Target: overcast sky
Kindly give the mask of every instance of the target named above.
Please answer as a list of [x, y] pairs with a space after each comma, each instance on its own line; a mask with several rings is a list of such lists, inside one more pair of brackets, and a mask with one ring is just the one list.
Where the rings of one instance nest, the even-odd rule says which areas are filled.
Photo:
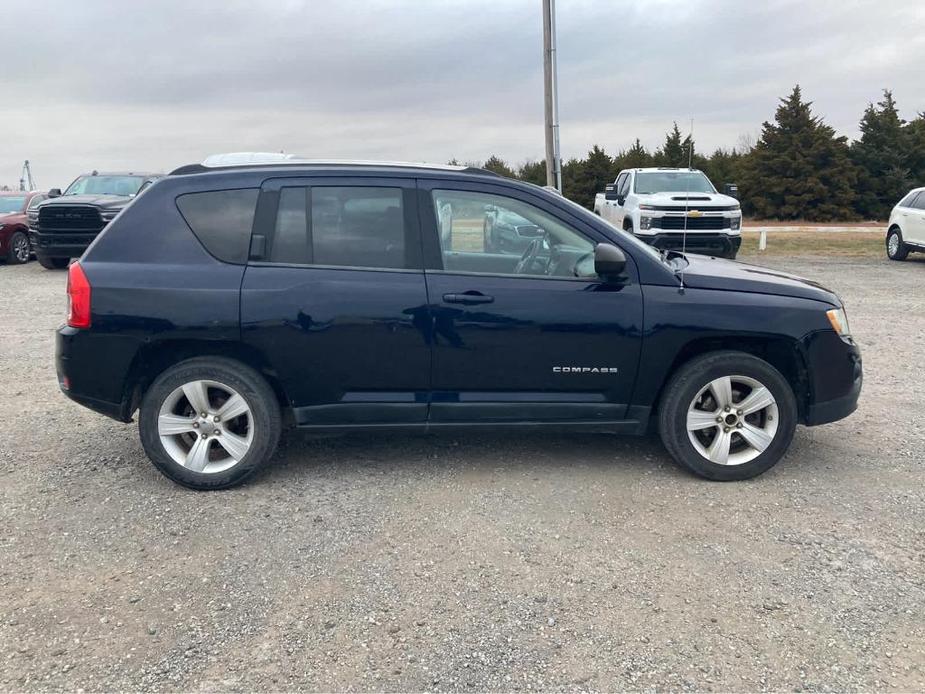
[[[255, 0], [119, 2], [96, 0], [49, 2], [3, 1], [4, 48], [0, 71], [0, 184], [16, 185], [24, 158], [30, 160], [39, 187], [65, 186], [76, 174], [89, 169], [167, 170], [217, 152], [283, 150], [311, 157], [390, 159], [415, 161], [482, 160], [495, 153], [514, 164], [544, 157], [541, 0]], [[640, 137], [649, 148], [659, 145], [674, 119], [686, 130], [692, 117], [699, 150], [734, 146], [742, 134], [757, 135], [763, 120], [771, 119], [778, 99], [799, 82], [816, 109], [839, 133], [854, 137], [863, 107], [890, 87], [906, 119], [925, 109], [925, 3], [921, 0], [755, 0], [557, 0], [562, 155], [582, 156], [594, 142], [614, 152]]]

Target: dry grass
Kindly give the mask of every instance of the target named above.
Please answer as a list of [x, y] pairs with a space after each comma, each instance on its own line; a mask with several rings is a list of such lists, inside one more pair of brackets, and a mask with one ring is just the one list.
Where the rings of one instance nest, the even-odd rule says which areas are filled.
[[884, 255], [884, 237], [880, 234], [865, 232], [769, 232], [767, 240], [767, 250], [758, 252], [759, 233], [744, 231], [740, 256], [753, 257], [763, 255], [773, 256], [818, 255], [830, 255], [844, 257], [870, 257]]

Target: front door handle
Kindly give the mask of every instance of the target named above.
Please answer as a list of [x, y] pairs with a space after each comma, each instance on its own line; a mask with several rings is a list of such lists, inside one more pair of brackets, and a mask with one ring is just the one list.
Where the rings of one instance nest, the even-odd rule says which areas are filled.
[[462, 293], [450, 293], [442, 295], [444, 303], [452, 303], [469, 305], [493, 303], [494, 297], [485, 295], [480, 292], [473, 291]]

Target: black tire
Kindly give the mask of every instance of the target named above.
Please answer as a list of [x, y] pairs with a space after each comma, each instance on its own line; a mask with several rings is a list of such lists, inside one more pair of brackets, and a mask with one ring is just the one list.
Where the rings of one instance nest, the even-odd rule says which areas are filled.
[[623, 227], [625, 232], [631, 235], [634, 235], [634, 229], [632, 221], [627, 221], [629, 222], [624, 222], [624, 226]]
[[[885, 241], [888, 258], [895, 261], [902, 261], [906, 259], [910, 250], [908, 246], [904, 243], [901, 231], [898, 227], [891, 227], [888, 232]], [[896, 237], [893, 251], [891, 251], [891, 238]]]
[[46, 269], [65, 269], [69, 264], [71, 258], [56, 257], [52, 257], [37, 253], [36, 258], [41, 266]]
[[[197, 490], [220, 490], [240, 484], [270, 460], [276, 449], [282, 426], [280, 407], [274, 391], [259, 373], [240, 362], [222, 357], [200, 357], [181, 362], [168, 369], [155, 379], [144, 395], [139, 412], [139, 434], [144, 449], [148, 457], [161, 473], [178, 484]], [[200, 380], [214, 381], [229, 387], [241, 395], [250, 409], [253, 426], [253, 437], [249, 447], [241, 459], [226, 470], [210, 473], [193, 471], [175, 461], [162, 443], [158, 430], [158, 419], [162, 405], [175, 390], [185, 384]]]
[[27, 235], [21, 231], [15, 231], [9, 240], [7, 259], [7, 263], [12, 265], [26, 263], [29, 259], [31, 251]]
[[[733, 351], [710, 352], [694, 359], [684, 365], [673, 375], [665, 389], [658, 416], [660, 435], [664, 445], [675, 461], [702, 477], [719, 481], [745, 480], [760, 475], [775, 465], [782, 457], [791, 443], [798, 417], [796, 401], [791, 386], [780, 372], [764, 360], [746, 353]], [[770, 443], [758, 456], [747, 462], [725, 465], [711, 461], [694, 447], [687, 426], [688, 409], [707, 384], [724, 376], [745, 377], [757, 381], [770, 391], [777, 408], [777, 429]], [[745, 439], [733, 429], [730, 436], [736, 446], [745, 445]], [[716, 428], [714, 436], [721, 432]]]

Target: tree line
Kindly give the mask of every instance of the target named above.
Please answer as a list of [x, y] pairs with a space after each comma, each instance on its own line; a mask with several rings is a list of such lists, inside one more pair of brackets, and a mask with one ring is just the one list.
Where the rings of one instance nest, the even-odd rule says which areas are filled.
[[[700, 154], [690, 136], [683, 136], [676, 122], [661, 147], [651, 152], [637, 138], [631, 147], [611, 155], [595, 144], [584, 159], [572, 158], [562, 164], [563, 195], [591, 209], [596, 196], [622, 169], [653, 166], [687, 167], [690, 155], [693, 167], [702, 170], [721, 191], [723, 183], [737, 183], [744, 214], [762, 219], [826, 221], [886, 219], [893, 206], [910, 188], [925, 185], [925, 112], [908, 122], [901, 118], [891, 92], [885, 89], [882, 101], [867, 106], [860, 120], [860, 139], [850, 143], [812, 111], [812, 102], [804, 101], [798, 84], [789, 96], [781, 99], [773, 121], [764, 123], [757, 143], [743, 137], [734, 149], [717, 148], [712, 154]], [[515, 169], [498, 156], [491, 156], [479, 166], [509, 177], [545, 186], [545, 160], [526, 162]]]

